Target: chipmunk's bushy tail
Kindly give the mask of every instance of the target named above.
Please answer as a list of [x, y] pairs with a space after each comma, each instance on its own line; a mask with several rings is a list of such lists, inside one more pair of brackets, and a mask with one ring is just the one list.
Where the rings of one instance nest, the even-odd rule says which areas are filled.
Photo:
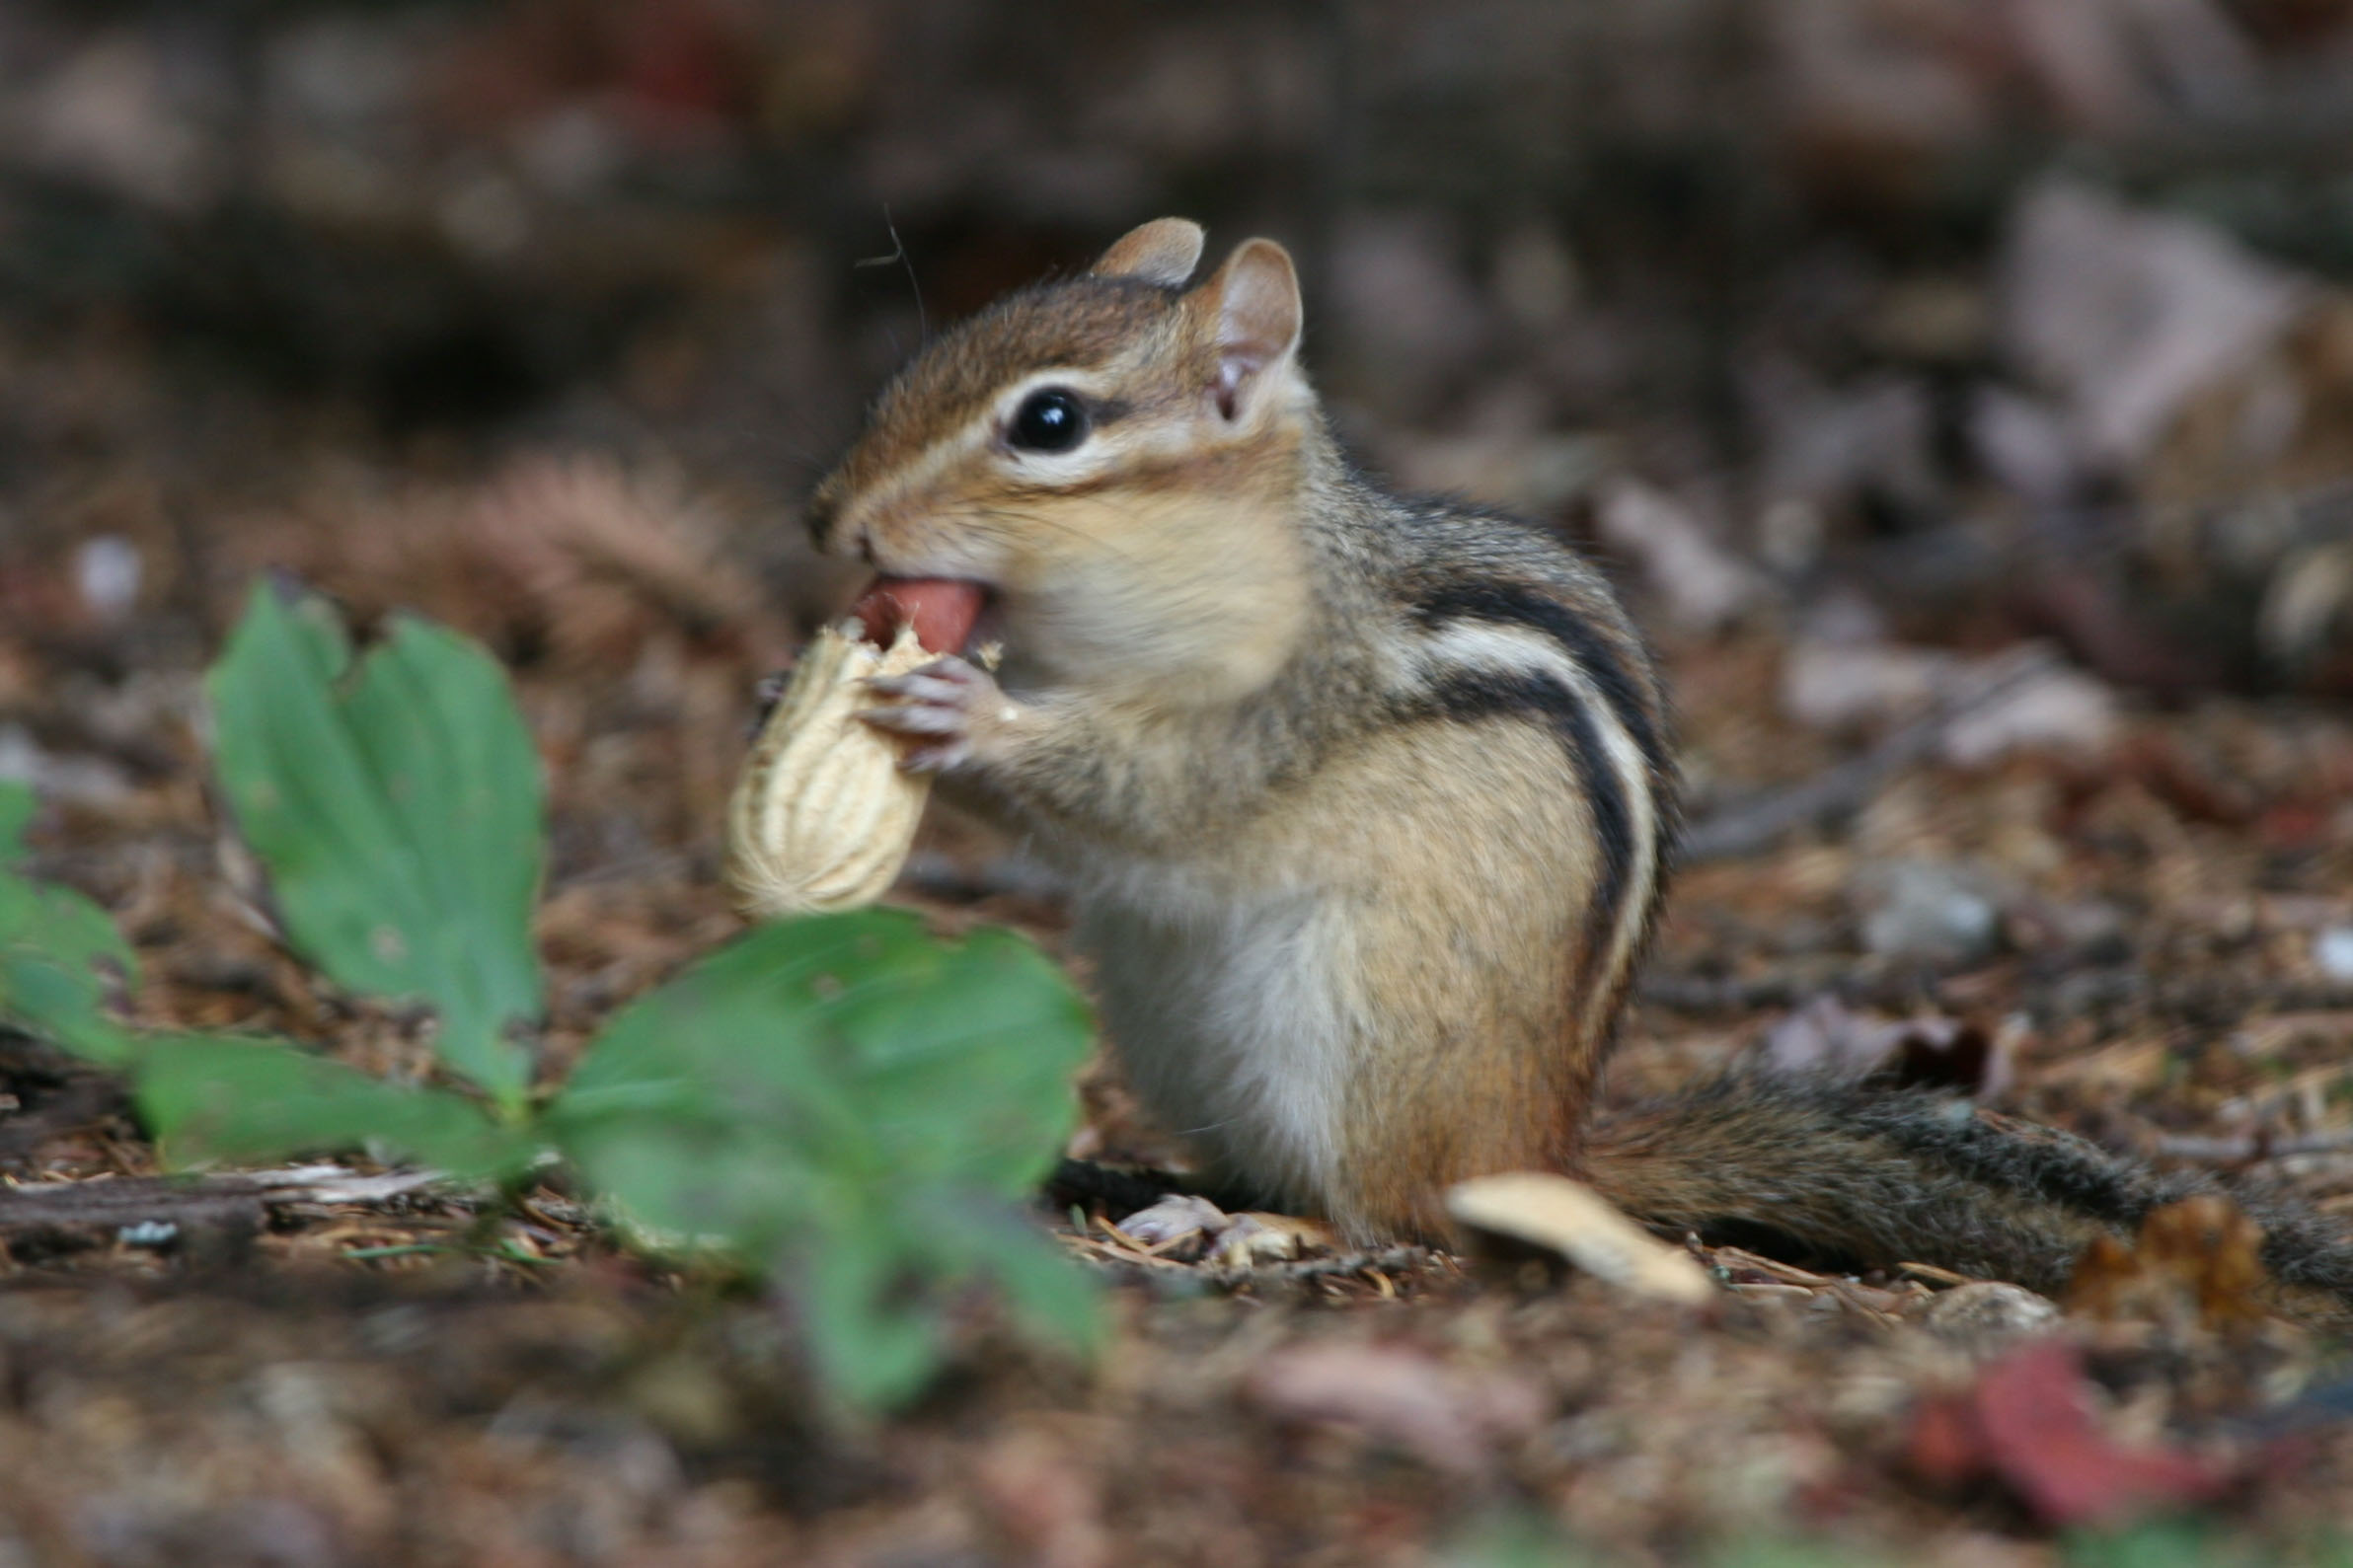
[[1820, 1079], [1735, 1073], [1678, 1096], [1605, 1118], [1591, 1130], [1580, 1174], [1627, 1213], [1660, 1228], [1841, 1267], [1887, 1267], [1915, 1261], [2059, 1295], [2087, 1246], [2103, 1234], [2130, 1238], [2152, 1210], [2195, 1195], [2227, 1192], [2265, 1232], [2261, 1257], [2274, 1285], [2272, 1304], [2292, 1315], [2341, 1329], [2353, 1325], [2353, 1235], [2291, 1201], [2192, 1174], [2160, 1173], [2069, 1134], [1985, 1111], [1952, 1094]]

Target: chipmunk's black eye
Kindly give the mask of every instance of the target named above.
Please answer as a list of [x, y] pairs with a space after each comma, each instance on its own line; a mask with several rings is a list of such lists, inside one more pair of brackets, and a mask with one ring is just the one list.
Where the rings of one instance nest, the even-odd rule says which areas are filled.
[[1057, 388], [1044, 388], [1028, 395], [1016, 411], [1008, 433], [1011, 444], [1019, 449], [1049, 453], [1066, 452], [1076, 447], [1088, 434], [1088, 419], [1084, 406], [1072, 392]]

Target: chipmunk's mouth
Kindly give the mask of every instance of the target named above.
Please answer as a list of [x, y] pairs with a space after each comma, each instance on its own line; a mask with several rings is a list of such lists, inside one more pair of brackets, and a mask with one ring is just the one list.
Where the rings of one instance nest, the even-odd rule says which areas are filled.
[[937, 653], [970, 653], [987, 612], [994, 607], [995, 594], [980, 583], [962, 579], [884, 576], [876, 579], [852, 607], [851, 614], [861, 622], [866, 637], [878, 645], [888, 645], [902, 626], [911, 625], [922, 647]]

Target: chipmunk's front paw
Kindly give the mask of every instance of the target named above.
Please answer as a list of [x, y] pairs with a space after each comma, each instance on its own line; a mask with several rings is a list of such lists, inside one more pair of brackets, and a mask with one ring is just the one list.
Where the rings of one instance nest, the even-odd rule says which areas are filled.
[[900, 676], [875, 678], [868, 683], [876, 694], [898, 700], [889, 706], [861, 710], [856, 716], [873, 727], [922, 742], [908, 750], [900, 765], [910, 771], [943, 772], [985, 758], [1022, 711], [1005, 696], [992, 676], [959, 656], [947, 655]]

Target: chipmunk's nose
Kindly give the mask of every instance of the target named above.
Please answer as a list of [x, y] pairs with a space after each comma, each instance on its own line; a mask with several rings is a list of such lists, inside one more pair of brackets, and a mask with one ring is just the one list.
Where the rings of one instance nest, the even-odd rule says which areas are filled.
[[845, 523], [844, 512], [858, 509], [845, 507], [836, 488], [829, 485], [812, 495], [802, 514], [815, 550], [821, 555], [836, 556], [854, 555], [873, 566], [875, 562], [872, 517], [863, 514], [853, 523]]
[[839, 505], [830, 494], [821, 492], [811, 497], [803, 510], [803, 520], [814, 548], [821, 554], [831, 554], [833, 547], [832, 534], [839, 517]]

